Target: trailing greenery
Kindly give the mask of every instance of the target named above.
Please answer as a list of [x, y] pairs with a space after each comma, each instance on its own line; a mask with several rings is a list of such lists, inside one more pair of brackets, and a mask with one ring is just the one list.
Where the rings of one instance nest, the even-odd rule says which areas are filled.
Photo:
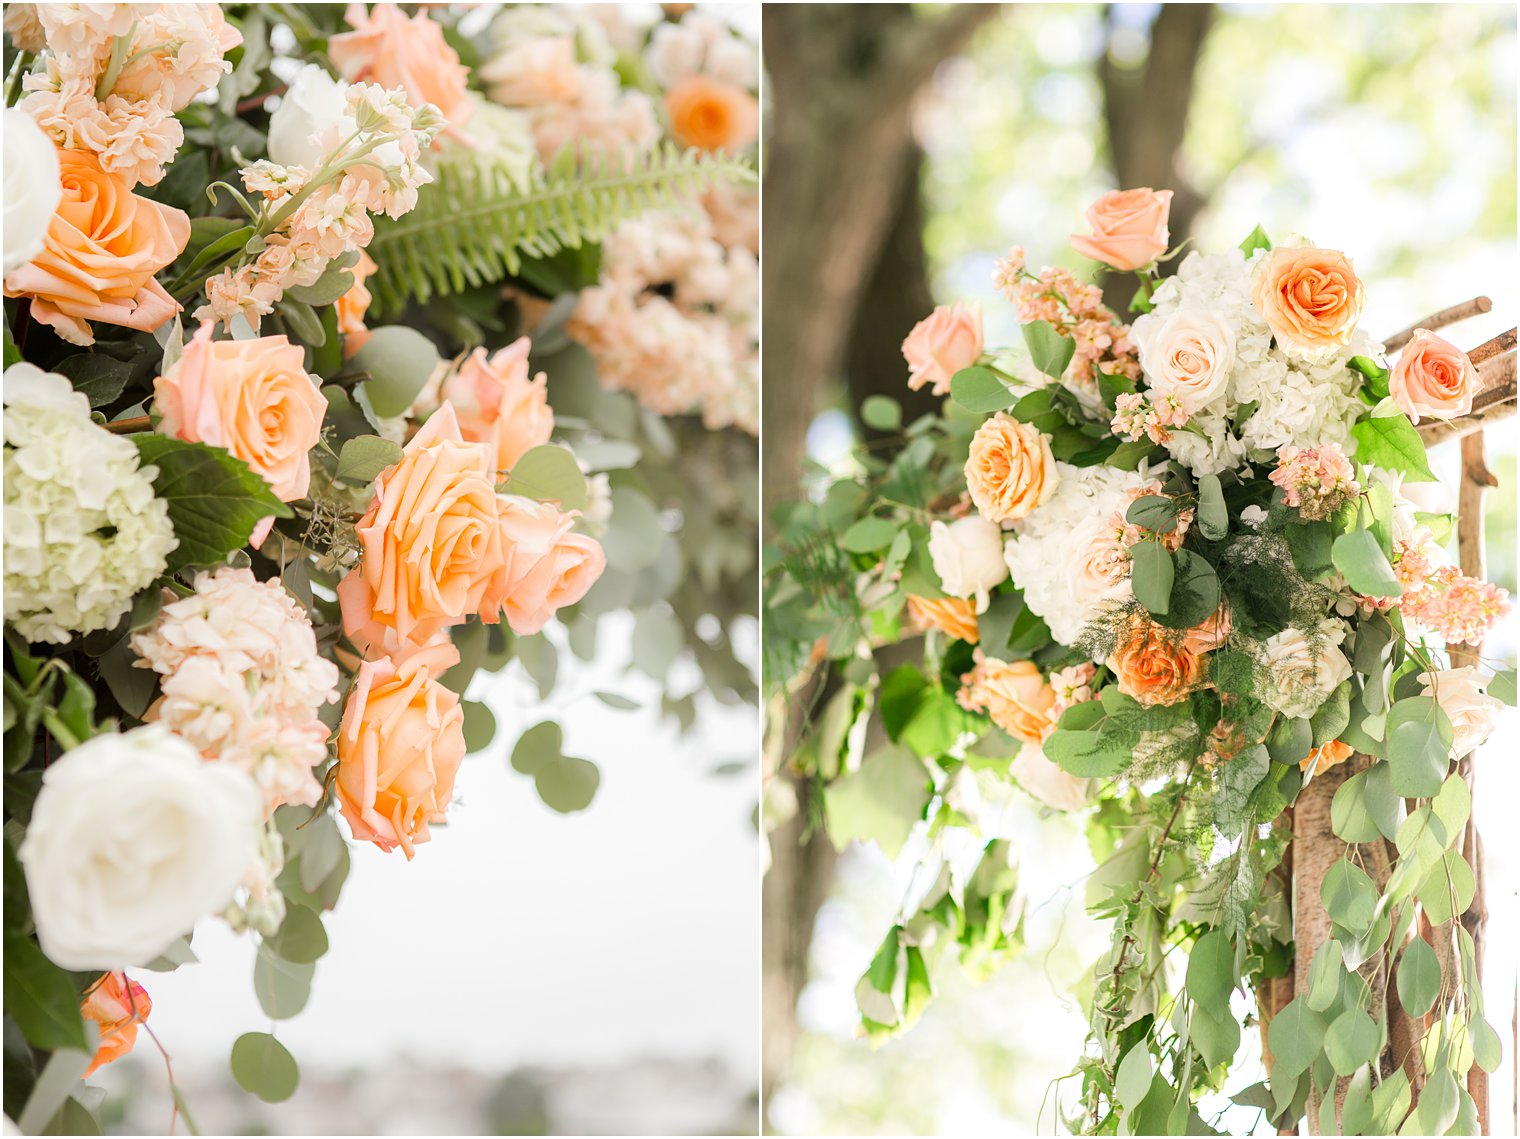
[[435, 295], [447, 295], [518, 274], [524, 258], [547, 258], [564, 249], [600, 241], [623, 222], [649, 210], [668, 208], [702, 193], [720, 180], [754, 181], [754, 172], [745, 159], [688, 150], [669, 143], [646, 154], [626, 156], [603, 150], [565, 147], [524, 190], [505, 167], [462, 161], [443, 164], [411, 212], [396, 220], [379, 220], [368, 250], [380, 268], [370, 283], [375, 312], [392, 314], [411, 298], [423, 303]]

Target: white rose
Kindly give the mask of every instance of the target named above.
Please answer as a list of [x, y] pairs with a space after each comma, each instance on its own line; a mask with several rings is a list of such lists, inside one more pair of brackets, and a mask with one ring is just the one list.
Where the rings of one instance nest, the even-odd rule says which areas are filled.
[[20, 851], [39, 939], [44, 953], [59, 966], [72, 970], [115, 970], [146, 965], [200, 919], [225, 907], [257, 857], [262, 801], [257, 787], [247, 775], [231, 765], [204, 761], [193, 747], [158, 725], [147, 725], [125, 733], [100, 735], [68, 752], [47, 768]]
[[959, 597], [976, 597], [978, 613], [985, 612], [990, 602], [990, 590], [1006, 579], [1009, 573], [1003, 554], [1003, 541], [1000, 527], [972, 514], [948, 524], [938, 521], [932, 522], [928, 546], [933, 566], [947, 594]]
[[56, 146], [29, 115], [15, 108], [4, 111], [4, 229], [3, 272], [8, 273], [28, 263], [41, 252], [47, 230], [60, 201], [62, 192]]
[[1424, 694], [1434, 697], [1451, 722], [1454, 730], [1452, 756], [1459, 757], [1479, 747], [1492, 734], [1504, 705], [1502, 701], [1487, 694], [1485, 689], [1490, 680], [1474, 666], [1420, 673]]
[[1025, 743], [1010, 766], [1009, 772], [1026, 792], [1040, 802], [1055, 809], [1065, 811], [1079, 810], [1087, 804], [1091, 780], [1071, 775], [1046, 756], [1038, 745]]
[[335, 146], [354, 132], [357, 123], [348, 112], [346, 92], [349, 84], [334, 79], [320, 65], [308, 64], [295, 76], [270, 120], [267, 148], [268, 159], [282, 166], [298, 165], [315, 172]]
[[1339, 647], [1345, 633], [1345, 626], [1338, 620], [1326, 618], [1315, 633], [1319, 645], [1318, 650], [1304, 631], [1290, 627], [1268, 639], [1263, 646], [1264, 661], [1271, 673], [1272, 685], [1258, 695], [1263, 701], [1283, 714], [1295, 717], [1311, 716], [1336, 688], [1353, 674], [1352, 666]]
[[1137, 322], [1135, 327], [1141, 364], [1152, 389], [1160, 394], [1174, 396], [1190, 414], [1222, 395], [1235, 362], [1235, 333], [1223, 319], [1211, 312], [1181, 310], [1157, 321]]

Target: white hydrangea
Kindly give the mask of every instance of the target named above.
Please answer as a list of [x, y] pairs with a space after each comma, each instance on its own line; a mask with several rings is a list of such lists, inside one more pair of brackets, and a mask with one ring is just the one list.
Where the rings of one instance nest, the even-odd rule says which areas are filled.
[[66, 378], [20, 362], [4, 372], [4, 616], [30, 642], [65, 643], [75, 634], [110, 628], [130, 609], [133, 596], [160, 575], [177, 543], [165, 503], [154, 496], [152, 482], [157, 468], [140, 466], [135, 445], [92, 422], [87, 397], [74, 391]]
[[[1328, 443], [1343, 444], [1362, 405], [1357, 394], [1362, 379], [1346, 365], [1353, 355], [1381, 356], [1381, 344], [1359, 331], [1348, 346], [1319, 363], [1291, 360], [1272, 344], [1270, 329], [1250, 300], [1252, 272], [1260, 252], [1248, 259], [1236, 248], [1217, 254], [1192, 253], [1181, 262], [1177, 274], [1156, 287], [1152, 312], [1135, 320], [1132, 336], [1142, 348], [1164, 320], [1179, 311], [1206, 312], [1224, 321], [1235, 331], [1234, 364], [1227, 383], [1210, 403], [1196, 410], [1187, 427], [1174, 431], [1166, 446], [1172, 456], [1198, 474], [1216, 473], [1245, 465], [1254, 449], [1273, 451], [1287, 445], [1313, 447]], [[1239, 409], [1248, 403], [1257, 405], [1249, 416], [1240, 421]]]
[[1055, 640], [1063, 644], [1073, 644], [1086, 624], [1105, 606], [1130, 595], [1128, 577], [1114, 583], [1092, 571], [1115, 542], [1109, 524], [1114, 514], [1128, 507], [1129, 492], [1150, 480], [1147, 471], [1128, 472], [1105, 466], [1080, 468], [1057, 462], [1058, 484], [1050, 499], [1015, 524], [1005, 544], [1004, 556], [1014, 583], [1023, 591], [1027, 606], [1046, 621]]

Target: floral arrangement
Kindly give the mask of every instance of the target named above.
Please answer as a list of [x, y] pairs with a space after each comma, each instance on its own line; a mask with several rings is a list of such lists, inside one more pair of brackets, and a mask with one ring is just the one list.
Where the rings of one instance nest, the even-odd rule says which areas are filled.
[[[1515, 673], [1480, 657], [1484, 633], [1510, 609], [1506, 591], [1461, 571], [1445, 547], [1454, 518], [1418, 510], [1407, 488], [1433, 479], [1419, 425], [1460, 420], [1485, 388], [1476, 359], [1425, 328], [1385, 346], [1361, 328], [1365, 291], [1348, 255], [1297, 239], [1276, 244], [1259, 228], [1233, 250], [1168, 252], [1169, 192], [1138, 189], [1104, 195], [1071, 246], [1135, 282], [1128, 325], [1103, 300], [1115, 294], [1058, 267], [1032, 272], [1018, 247], [997, 265], [995, 283], [1022, 322], [1024, 353], [986, 345], [979, 310], [959, 303], [934, 310], [903, 343], [909, 385], [947, 397], [943, 412], [903, 426], [896, 402], [874, 396], [862, 414], [878, 431], [901, 431], [895, 450], [861, 449], [848, 471], [780, 513], [767, 588], [766, 673], [795, 702], [828, 697], [803, 726], [773, 720], [775, 739], [799, 739], [767, 788], [772, 819], [796, 811], [800, 785], [835, 843], [870, 838], [894, 857], [914, 832], [926, 836], [915, 885], [857, 988], [864, 1034], [877, 1040], [910, 1027], [932, 995], [931, 963], [947, 955], [982, 973], [1022, 945], [1024, 904], [1004, 808], [1019, 793], [1054, 811], [1083, 812], [1098, 868], [1087, 885], [1088, 910], [1112, 925], [1112, 941], [1080, 998], [1090, 1017], [1090, 1048], [1071, 1073], [1081, 1087], [1068, 1126], [1095, 1134], [1218, 1134], [1202, 1103], [1230, 1081], [1244, 1025], [1261, 1024], [1269, 1080], [1225, 1093], [1289, 1131], [1305, 1113], [1325, 1134], [1478, 1133], [1467, 1071], [1499, 1064], [1500, 1038], [1485, 1018], [1472, 937], [1460, 919], [1475, 897], [1468, 757], [1515, 699]], [[921, 635], [924, 659], [881, 674], [875, 650]]]
[[[253, 986], [271, 1022], [300, 1013], [328, 943], [321, 916], [339, 903], [353, 841], [419, 858], [447, 820], [463, 758], [496, 736], [490, 708], [467, 694], [473, 675], [514, 665], [536, 684], [548, 719], [521, 733], [510, 760], [554, 810], [582, 810], [597, 790], [596, 765], [561, 751], [554, 675], [562, 646], [590, 658], [599, 617], [633, 610], [648, 651], [636, 663], [662, 686], [678, 657], [692, 660], [731, 699], [753, 698], [753, 680], [728, 632], [755, 569], [730, 548], [755, 521], [729, 500], [746, 492], [730, 470], [687, 483], [685, 465], [721, 462], [721, 424], [754, 424], [754, 242], [743, 223], [753, 129], [754, 47], [706, 17], [604, 30], [585, 14], [527, 8], [476, 15], [435, 9], [408, 15], [395, 5], [11, 4], [5, 8], [5, 923], [6, 1115], [25, 1132], [98, 1130], [99, 1091], [79, 1081], [151, 1036], [151, 976], [193, 961], [192, 927], [214, 915], [259, 943]], [[240, 1036], [230, 1059], [238, 1083], [270, 1102], [294, 1093], [299, 1068], [272, 1030]], [[695, 485], [690, 519], [727, 511], [732, 538], [680, 599], [684, 534], [661, 515]], [[640, 325], [641, 293], [669, 282], [672, 313]], [[665, 691], [664, 711], [689, 725], [692, 691]], [[696, 354], [726, 369], [692, 382]], [[635, 395], [634, 366], [664, 371]]]

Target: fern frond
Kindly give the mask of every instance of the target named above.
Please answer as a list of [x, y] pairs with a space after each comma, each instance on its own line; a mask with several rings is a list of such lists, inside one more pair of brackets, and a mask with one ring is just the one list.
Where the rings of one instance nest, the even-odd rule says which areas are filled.
[[431, 184], [422, 188], [416, 208], [398, 219], [378, 221], [368, 250], [379, 268], [368, 284], [377, 313], [396, 313], [411, 297], [421, 302], [517, 274], [523, 257], [549, 257], [563, 248], [601, 240], [623, 222], [651, 210], [670, 208], [703, 193], [719, 180], [753, 181], [756, 175], [744, 159], [666, 145], [649, 153], [628, 156], [597, 149], [564, 148], [525, 190], [504, 167], [473, 162], [444, 163]]

